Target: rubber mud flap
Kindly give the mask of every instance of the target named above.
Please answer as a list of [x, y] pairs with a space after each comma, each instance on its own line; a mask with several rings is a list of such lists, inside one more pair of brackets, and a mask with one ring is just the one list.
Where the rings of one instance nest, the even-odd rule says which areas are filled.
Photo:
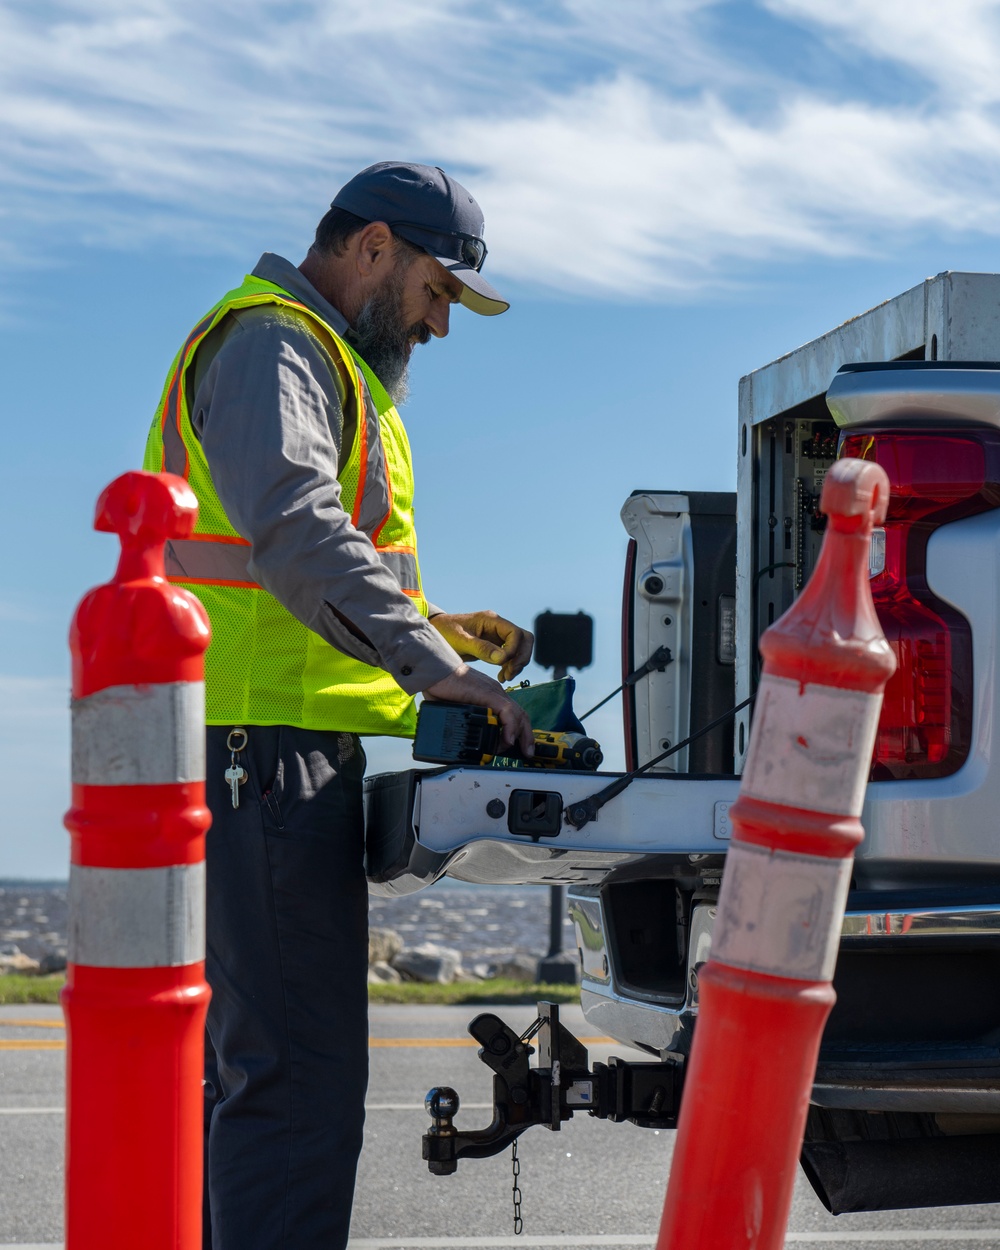
[[914, 1138], [898, 1140], [804, 1143], [801, 1158], [803, 1170], [820, 1200], [832, 1214], [992, 1203], [1000, 1201], [1000, 1135], [972, 1135], [961, 1137]]

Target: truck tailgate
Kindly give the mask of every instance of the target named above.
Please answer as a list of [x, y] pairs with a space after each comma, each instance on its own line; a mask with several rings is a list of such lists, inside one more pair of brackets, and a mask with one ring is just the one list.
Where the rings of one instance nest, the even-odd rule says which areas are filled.
[[366, 859], [370, 887], [377, 895], [407, 894], [423, 888], [444, 874], [479, 884], [597, 883], [612, 869], [653, 856], [723, 854], [729, 840], [728, 808], [738, 795], [739, 778], [640, 777], [601, 810], [598, 817], [579, 830], [566, 823], [563, 813], [568, 804], [587, 798], [614, 779], [614, 774], [464, 767], [379, 774], [365, 781]]

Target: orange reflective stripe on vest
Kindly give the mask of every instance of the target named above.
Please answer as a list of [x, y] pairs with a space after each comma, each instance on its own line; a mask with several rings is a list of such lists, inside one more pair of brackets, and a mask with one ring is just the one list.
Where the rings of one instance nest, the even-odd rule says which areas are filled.
[[188, 478], [189, 458], [182, 430], [183, 414], [181, 400], [185, 372], [194, 350], [211, 327], [214, 320], [214, 309], [192, 331], [185, 343], [167, 386], [161, 421], [161, 434], [163, 445], [163, 471]]

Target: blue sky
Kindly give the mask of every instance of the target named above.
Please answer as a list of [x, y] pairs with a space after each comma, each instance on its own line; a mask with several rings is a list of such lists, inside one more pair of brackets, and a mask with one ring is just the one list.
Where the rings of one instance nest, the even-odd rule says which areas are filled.
[[[485, 5], [463, 0], [78, 0], [0, 0], [0, 354], [5, 440], [5, 575], [0, 582], [0, 741], [8, 779], [0, 817], [0, 876], [65, 876], [68, 850], [60, 818], [68, 803], [68, 622], [81, 593], [113, 572], [114, 541], [90, 530], [95, 496], [116, 474], [137, 464], [167, 366], [190, 325], [268, 249], [298, 261], [333, 193], [358, 168], [385, 157], [439, 163], [472, 188], [487, 213], [488, 276], [514, 303], [501, 319], [456, 312], [450, 338], [419, 350], [406, 418], [415, 449], [422, 568], [431, 598], [454, 611], [489, 606], [526, 623], [547, 608], [596, 616], [596, 663], [579, 676], [582, 709], [618, 684], [622, 533], [617, 511], [633, 488], [733, 490], [738, 377], [941, 269], [1000, 270], [1000, 15], [996, 2], [910, 0], [616, 0], [516, 0]], [[622, 762], [617, 704], [593, 719], [612, 766]], [[383, 743], [368, 751], [375, 768], [405, 765], [406, 749]]]

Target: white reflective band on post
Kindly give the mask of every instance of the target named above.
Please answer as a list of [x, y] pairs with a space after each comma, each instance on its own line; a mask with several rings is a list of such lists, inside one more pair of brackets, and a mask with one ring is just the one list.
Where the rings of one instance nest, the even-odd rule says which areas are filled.
[[758, 689], [748, 752], [741, 783], [741, 794], [765, 801], [838, 815], [860, 816], [881, 705], [881, 696], [794, 681], [765, 673]]
[[199, 962], [205, 958], [205, 865], [203, 861], [194, 864], [142, 869], [96, 868], [71, 864], [69, 888], [70, 918], [68, 944], [68, 961], [78, 965], [111, 968], [141, 968], [178, 966]]
[[834, 859], [775, 850], [745, 842], [734, 842], [727, 854], [716, 922], [712, 934], [710, 958], [734, 967], [765, 974], [809, 981], [832, 981], [853, 861], [852, 857]]
[[72, 702], [72, 782], [81, 785], [155, 785], [205, 780], [205, 698], [203, 682], [179, 682], [136, 686], [128, 685], [109, 687]]

